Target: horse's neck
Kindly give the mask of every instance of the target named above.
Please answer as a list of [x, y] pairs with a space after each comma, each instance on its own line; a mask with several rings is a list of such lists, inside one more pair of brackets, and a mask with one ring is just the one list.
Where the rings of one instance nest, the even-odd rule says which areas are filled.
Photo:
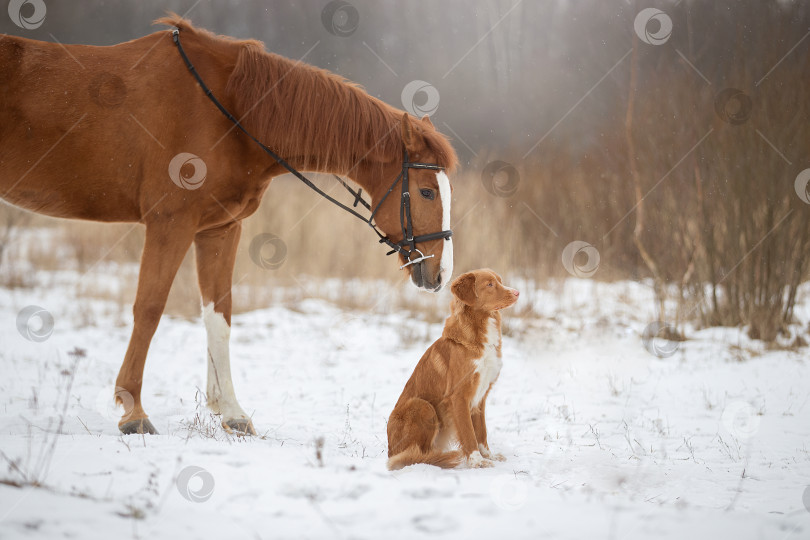
[[[380, 189], [386, 189], [396, 176], [401, 168], [403, 156], [401, 142], [395, 151], [385, 152], [375, 144], [362, 144], [364, 140], [370, 138], [363, 130], [362, 126], [353, 127], [352, 133], [343, 133], [340, 127], [357, 120], [352, 118], [340, 119], [335, 120], [335, 116], [331, 116], [328, 123], [336, 127], [331, 135], [335, 141], [334, 145], [321, 145], [310, 148], [309, 154], [294, 156], [289, 163], [294, 163], [298, 170], [337, 175], [350, 178], [367, 192], [373, 193]], [[388, 129], [392, 131], [398, 129], [398, 124], [394, 124]], [[291, 137], [288, 132], [284, 137]]]
[[228, 84], [228, 88], [240, 116], [246, 117], [246, 126], [256, 137], [299, 170], [347, 175], [368, 191], [374, 191], [381, 178], [388, 176], [401, 157], [401, 142], [398, 138], [398, 116], [396, 110], [331, 73], [247, 46], [241, 52]]
[[[341, 145], [330, 152], [314, 152], [305, 156], [295, 156], [287, 160], [298, 171], [321, 173], [349, 178], [367, 193], [372, 195], [381, 193], [388, 189], [401, 170], [403, 156], [399, 153], [385, 155], [385, 162], [380, 159], [381, 155], [373, 145], [369, 148], [353, 146], [345, 147]], [[334, 137], [342, 137], [339, 132]]]

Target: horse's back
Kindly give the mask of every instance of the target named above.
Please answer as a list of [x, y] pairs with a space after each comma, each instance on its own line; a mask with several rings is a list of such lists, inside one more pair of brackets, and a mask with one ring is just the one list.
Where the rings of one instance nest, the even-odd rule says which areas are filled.
[[144, 164], [155, 150], [146, 142], [138, 122], [150, 123], [142, 111], [149, 111], [150, 103], [158, 99], [160, 89], [144, 80], [144, 71], [138, 67], [154, 69], [166, 51], [151, 50], [157, 40], [165, 37], [165, 32], [110, 47], [56, 44], [11, 36], [0, 37], [0, 197], [21, 207], [55, 216], [106, 221], [138, 221], [141, 216], [139, 194]]
[[[0, 114], [13, 122], [11, 128], [22, 123], [32, 129], [50, 130], [68, 127], [85, 113], [93, 119], [113, 118], [134, 104], [127, 104], [128, 92], [139, 88], [138, 81], [143, 78], [143, 72], [135, 69], [139, 63], [155, 65], [155, 59], [146, 58], [151, 46], [166, 34], [156, 33], [137, 40], [111, 46], [63, 45], [12, 36], [0, 36]], [[0, 137], [8, 136], [8, 125], [3, 125]], [[164, 51], [156, 50], [153, 55], [158, 56]]]

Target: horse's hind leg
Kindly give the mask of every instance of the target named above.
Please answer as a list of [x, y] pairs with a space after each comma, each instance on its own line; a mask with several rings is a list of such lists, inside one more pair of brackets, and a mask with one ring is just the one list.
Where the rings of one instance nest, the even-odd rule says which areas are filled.
[[119, 423], [119, 428], [122, 433], [158, 433], [149, 421], [141, 403], [141, 393], [144, 365], [150, 343], [164, 309], [170, 288], [176, 273], [193, 239], [194, 231], [190, 229], [185, 230], [176, 223], [155, 222], [147, 224], [144, 248], [141, 261], [136, 299], [133, 307], [134, 325], [128, 348], [116, 382], [116, 402], [124, 406], [125, 411]]
[[195, 238], [198, 279], [202, 297], [203, 315], [207, 333], [207, 364], [208, 368], [207, 401], [209, 408], [215, 413], [221, 414], [222, 425], [226, 430], [244, 434], [256, 434], [251, 419], [244, 411], [237, 401], [231, 377], [229, 347], [232, 302], [231, 289], [233, 269], [241, 230], [241, 223], [234, 223], [226, 227], [198, 233]]

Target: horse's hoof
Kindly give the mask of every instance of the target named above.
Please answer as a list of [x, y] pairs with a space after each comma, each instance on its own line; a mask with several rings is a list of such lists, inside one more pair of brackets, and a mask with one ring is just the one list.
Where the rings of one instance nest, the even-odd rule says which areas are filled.
[[156, 435], [158, 432], [147, 418], [130, 421], [120, 425], [119, 426], [119, 430], [124, 434], [151, 434]]
[[258, 435], [250, 419], [231, 419], [221, 423], [223, 427], [228, 433], [239, 435]]

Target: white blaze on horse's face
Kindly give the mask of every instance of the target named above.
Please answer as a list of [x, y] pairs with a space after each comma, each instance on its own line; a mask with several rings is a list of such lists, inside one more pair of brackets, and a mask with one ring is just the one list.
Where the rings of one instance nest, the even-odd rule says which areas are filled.
[[[410, 267], [411, 281], [416, 287], [433, 292], [439, 292], [451, 281], [453, 269], [453, 247], [452, 238], [434, 240], [428, 245], [441, 246], [441, 255], [438, 254], [439, 247], [432, 250], [423, 252], [418, 249], [425, 244], [417, 243], [418, 255], [423, 256], [424, 260]], [[436, 184], [438, 188], [438, 200], [423, 201], [419, 204], [427, 205], [433, 211], [438, 210], [436, 203], [441, 206], [441, 231], [450, 231], [451, 199], [452, 194], [449, 179], [445, 172], [440, 170], [436, 173]]]
[[[439, 192], [440, 202], [442, 206], [442, 231], [450, 230], [451, 202], [451, 191], [449, 179], [444, 171], [438, 171], [436, 175], [439, 188]], [[451, 281], [453, 268], [453, 239], [451, 237], [443, 241], [443, 246], [440, 264], [439, 274], [441, 277], [441, 283], [436, 291], [440, 291], [445, 285]]]

